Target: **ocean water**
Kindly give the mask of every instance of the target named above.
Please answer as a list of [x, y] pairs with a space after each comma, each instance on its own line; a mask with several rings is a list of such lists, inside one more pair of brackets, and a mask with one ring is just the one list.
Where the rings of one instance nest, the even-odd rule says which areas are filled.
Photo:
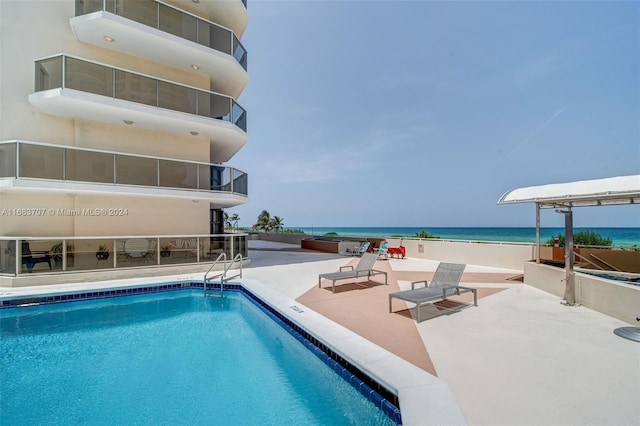
[[[289, 229], [297, 229], [311, 235], [323, 235], [330, 232], [335, 232], [340, 236], [371, 237], [391, 237], [400, 236], [411, 237], [422, 231], [426, 231], [443, 239], [454, 240], [488, 241], [501, 242], [535, 242], [535, 227], [395, 227], [290, 227]], [[604, 237], [611, 238], [614, 246], [625, 247], [640, 246], [640, 228], [635, 227], [629, 228], [597, 228], [575, 227], [574, 232], [589, 230], [593, 231]], [[545, 242], [555, 236], [565, 233], [563, 227], [546, 227], [540, 229], [541, 242]]]

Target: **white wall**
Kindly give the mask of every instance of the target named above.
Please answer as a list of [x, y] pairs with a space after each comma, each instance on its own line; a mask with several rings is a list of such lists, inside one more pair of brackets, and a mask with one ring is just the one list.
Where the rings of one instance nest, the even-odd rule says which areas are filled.
[[[524, 263], [535, 258], [535, 245], [522, 244], [466, 242], [435, 240], [425, 240], [403, 239], [402, 244], [406, 247], [407, 257], [429, 259], [448, 262], [480, 265], [520, 270], [524, 269]], [[396, 247], [400, 245], [400, 238], [387, 238], [390, 247]]]
[[[632, 285], [599, 278], [581, 273], [575, 273], [576, 302], [584, 306], [621, 320], [633, 325], [638, 325], [636, 318], [640, 316], [640, 286]], [[528, 261], [525, 265], [524, 274], [524, 283], [533, 286], [562, 298], [564, 297], [565, 285], [565, 270], [560, 268]]]

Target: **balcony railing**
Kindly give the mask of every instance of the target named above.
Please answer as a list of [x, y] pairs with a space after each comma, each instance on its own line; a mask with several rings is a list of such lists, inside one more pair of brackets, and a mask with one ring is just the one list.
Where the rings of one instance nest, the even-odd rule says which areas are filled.
[[[247, 52], [233, 31], [224, 27], [191, 14], [174, 7], [155, 0], [76, 0], [76, 17], [100, 11], [105, 11], [157, 29], [221, 52], [233, 56], [242, 67], [247, 71]], [[246, 6], [246, 0], [242, 2]]]
[[35, 80], [35, 91], [39, 92], [58, 88], [66, 88], [133, 102], [233, 123], [246, 133], [246, 111], [231, 97], [151, 77], [64, 55], [59, 55], [36, 61]]
[[248, 192], [248, 175], [237, 169], [213, 164], [181, 161], [157, 157], [131, 155], [113, 152], [83, 149], [28, 142], [14, 141], [0, 143], [0, 177], [29, 178], [90, 183], [142, 186], [189, 190], [235, 193], [246, 196]]
[[233, 234], [150, 236], [63, 237], [17, 238], [0, 238], [0, 276], [18, 276], [30, 274], [43, 274], [113, 269], [143, 268], [213, 262], [223, 251], [230, 260], [240, 253], [244, 259], [248, 257], [247, 234]]

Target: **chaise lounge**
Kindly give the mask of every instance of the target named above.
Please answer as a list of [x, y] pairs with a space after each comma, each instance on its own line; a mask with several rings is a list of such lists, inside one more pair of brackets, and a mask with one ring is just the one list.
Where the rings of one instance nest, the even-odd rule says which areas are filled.
[[[459, 295], [466, 292], [473, 292], [474, 300], [474, 306], [477, 306], [477, 289], [466, 287], [460, 287], [459, 283], [466, 265], [462, 264], [444, 263], [440, 263], [430, 284], [425, 280], [411, 282], [412, 289], [389, 294], [389, 312], [392, 313], [392, 299], [395, 298], [416, 304], [416, 319], [418, 323], [421, 322], [420, 317], [420, 307], [426, 304], [438, 300], [446, 300], [448, 296]], [[424, 283], [425, 287], [416, 289], [415, 285], [419, 283]]]
[[[335, 281], [350, 278], [359, 278], [365, 276], [369, 278], [374, 275], [384, 274], [385, 278], [385, 284], [388, 284], [387, 279], [387, 272], [373, 269], [373, 267], [378, 257], [378, 253], [364, 253], [355, 268], [352, 266], [347, 266], [341, 267], [339, 272], [327, 273], [319, 275], [319, 288], [321, 288], [321, 281], [324, 279], [332, 281], [332, 292], [335, 293]], [[346, 268], [351, 268], [351, 270], [346, 270]]]
[[352, 256], [360, 256], [368, 251], [370, 245], [370, 241], [364, 241], [359, 247], [355, 247], [351, 249], [349, 247], [346, 251], [346, 254]]

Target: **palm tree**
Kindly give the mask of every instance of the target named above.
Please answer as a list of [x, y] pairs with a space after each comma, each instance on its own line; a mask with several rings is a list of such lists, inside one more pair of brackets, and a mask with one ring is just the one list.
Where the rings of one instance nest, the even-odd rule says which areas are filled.
[[253, 225], [253, 229], [258, 231], [262, 230], [263, 231], [269, 231], [270, 229], [270, 225], [271, 217], [268, 211], [264, 210], [263, 210], [258, 217], [257, 220], [256, 224]]
[[234, 227], [237, 232], [237, 224], [240, 219], [239, 215], [237, 213], [233, 213], [229, 218], [229, 221], [234, 223]]
[[224, 212], [223, 215], [223, 219], [225, 228], [231, 228], [231, 223], [229, 219], [229, 214], [226, 212]]
[[272, 219], [270, 220], [269, 225], [270, 230], [278, 231], [282, 230], [284, 225], [283, 218], [274, 215]]

